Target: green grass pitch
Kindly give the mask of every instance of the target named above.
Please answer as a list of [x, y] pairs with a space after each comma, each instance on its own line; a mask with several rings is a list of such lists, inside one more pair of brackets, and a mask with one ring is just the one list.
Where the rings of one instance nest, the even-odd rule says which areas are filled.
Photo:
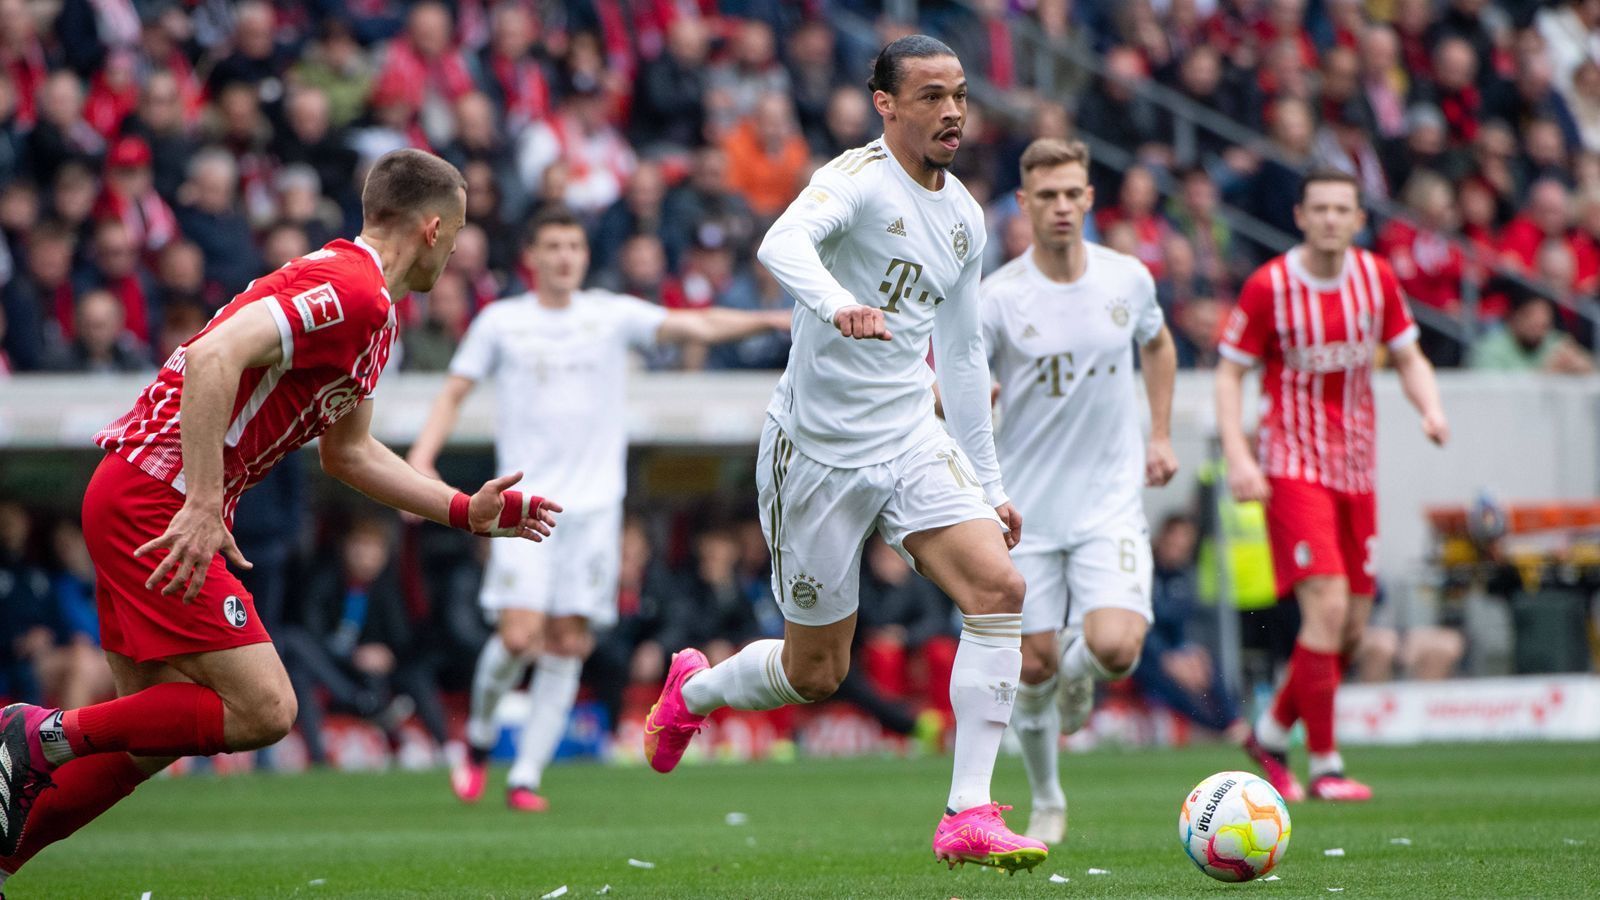
[[[1292, 843], [1275, 881], [1228, 885], [1205, 878], [1185, 857], [1176, 838], [1177, 809], [1186, 791], [1211, 772], [1242, 767], [1243, 757], [1228, 748], [1071, 754], [1062, 763], [1071, 805], [1068, 840], [1035, 872], [1012, 877], [971, 866], [951, 872], [931, 859], [930, 838], [947, 786], [948, 758], [880, 759], [686, 767], [668, 777], [639, 769], [563, 765], [548, 773], [546, 788], [554, 811], [543, 815], [510, 814], [501, 803], [502, 770], [479, 807], [464, 808], [451, 797], [443, 773], [268, 775], [155, 781], [70, 841], [48, 850], [4, 886], [12, 900], [40, 897], [305, 897], [454, 897], [537, 898], [565, 884], [568, 898], [593, 897], [607, 884], [610, 897], [866, 898], [1135, 897], [1251, 895], [1341, 897], [1600, 897], [1600, 745], [1546, 744], [1354, 749], [1346, 753], [1354, 772], [1374, 783], [1378, 799], [1361, 807], [1303, 803], [1292, 808]], [[996, 797], [1016, 804], [1012, 825], [1025, 826], [1027, 798], [1019, 759], [1001, 758]], [[731, 812], [744, 813], [745, 824], [727, 824]], [[655, 864], [649, 869], [630, 866], [630, 857]]]

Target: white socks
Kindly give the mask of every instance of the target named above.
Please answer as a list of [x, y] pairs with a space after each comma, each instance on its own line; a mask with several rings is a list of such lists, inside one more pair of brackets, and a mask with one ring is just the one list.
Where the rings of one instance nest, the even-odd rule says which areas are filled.
[[1098, 681], [1108, 681], [1120, 677], [1106, 669], [1090, 650], [1082, 633], [1076, 635], [1062, 652], [1058, 671], [1059, 677], [1070, 679], [1090, 677]]
[[995, 760], [1017, 696], [1021, 669], [1021, 614], [964, 615], [961, 638], [952, 669], [950, 694], [955, 720], [953, 782], [947, 804], [949, 811], [959, 812], [991, 802], [990, 786]]
[[529, 688], [530, 713], [519, 738], [515, 761], [508, 775], [508, 786], [537, 790], [544, 770], [552, 759], [563, 735], [578, 691], [583, 661], [578, 657], [541, 655]]
[[466, 735], [469, 745], [479, 750], [491, 750], [499, 737], [494, 722], [495, 711], [501, 699], [522, 672], [526, 662], [512, 655], [498, 634], [491, 636], [480, 653], [474, 674], [469, 717], [466, 730]]
[[782, 665], [783, 640], [770, 639], [753, 642], [725, 661], [688, 679], [681, 688], [685, 702], [692, 714], [703, 715], [724, 706], [745, 710], [766, 710], [785, 705], [797, 705], [809, 702], [792, 688]]
[[1022, 683], [1018, 686], [1016, 705], [1010, 723], [1020, 743], [1025, 768], [1032, 792], [1033, 808], [1064, 808], [1066, 803], [1059, 776], [1058, 763], [1060, 732], [1060, 713], [1054, 697], [1058, 681], [1055, 675], [1038, 685]]
[[1344, 769], [1341, 755], [1337, 750], [1324, 754], [1309, 754], [1309, 774], [1312, 779], [1329, 774], [1342, 774]]
[[1287, 752], [1290, 738], [1289, 729], [1281, 725], [1273, 714], [1273, 705], [1269, 703], [1261, 712], [1255, 724], [1255, 737], [1262, 746], [1271, 751], [1279, 753]]

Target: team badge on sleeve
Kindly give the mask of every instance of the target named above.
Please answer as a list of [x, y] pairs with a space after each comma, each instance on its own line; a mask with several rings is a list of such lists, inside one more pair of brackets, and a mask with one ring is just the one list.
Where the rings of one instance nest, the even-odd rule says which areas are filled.
[[345, 319], [340, 299], [330, 283], [324, 283], [293, 297], [292, 302], [301, 318], [304, 331], [311, 332], [340, 323]]

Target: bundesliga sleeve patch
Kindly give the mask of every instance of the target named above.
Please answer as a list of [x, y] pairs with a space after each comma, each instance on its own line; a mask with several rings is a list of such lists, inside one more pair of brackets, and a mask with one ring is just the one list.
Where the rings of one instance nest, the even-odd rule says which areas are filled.
[[292, 298], [292, 302], [302, 321], [303, 329], [307, 333], [341, 323], [345, 319], [340, 299], [330, 283], [323, 283]]

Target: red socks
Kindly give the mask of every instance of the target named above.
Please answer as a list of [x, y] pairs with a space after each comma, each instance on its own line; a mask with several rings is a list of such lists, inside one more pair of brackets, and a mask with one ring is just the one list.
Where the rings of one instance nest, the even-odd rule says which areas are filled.
[[67, 762], [53, 771], [54, 788], [43, 791], [30, 812], [15, 855], [2, 861], [13, 872], [45, 847], [71, 835], [127, 796], [148, 777], [127, 753], [105, 753]]
[[1336, 653], [1314, 651], [1296, 642], [1289, 664], [1288, 675], [1274, 703], [1273, 714], [1276, 721], [1287, 730], [1297, 718], [1305, 721], [1307, 750], [1314, 754], [1332, 753], [1336, 748], [1334, 733], [1334, 699], [1341, 677], [1340, 655]]
[[156, 685], [128, 696], [67, 712], [63, 715], [63, 729], [74, 754], [78, 756], [124, 751], [141, 756], [173, 756], [210, 755], [224, 751], [224, 707], [219, 695], [208, 688], [185, 681]]

